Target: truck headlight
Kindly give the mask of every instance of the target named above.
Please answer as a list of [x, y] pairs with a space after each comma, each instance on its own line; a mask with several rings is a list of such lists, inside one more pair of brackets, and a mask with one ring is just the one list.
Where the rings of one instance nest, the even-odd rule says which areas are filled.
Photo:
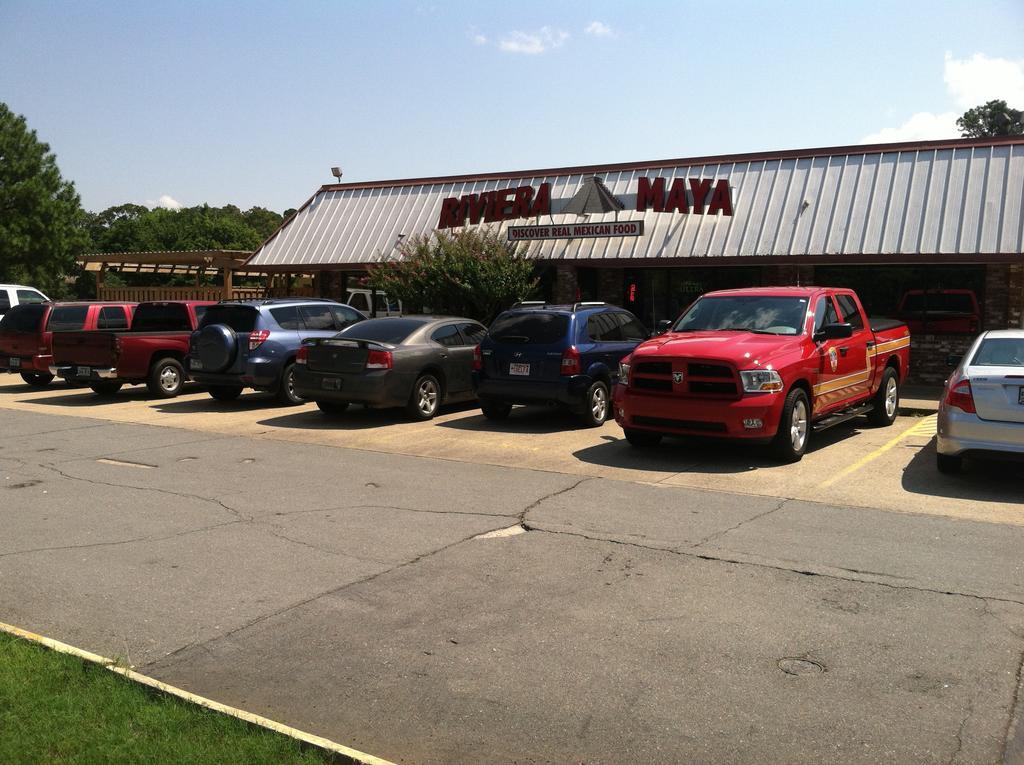
[[619, 364], [618, 381], [624, 385], [629, 385], [629, 376], [631, 365], [626, 361], [620, 360]]
[[748, 370], [739, 372], [743, 385], [744, 391], [748, 393], [777, 392], [783, 390], [783, 382], [778, 372], [774, 370]]

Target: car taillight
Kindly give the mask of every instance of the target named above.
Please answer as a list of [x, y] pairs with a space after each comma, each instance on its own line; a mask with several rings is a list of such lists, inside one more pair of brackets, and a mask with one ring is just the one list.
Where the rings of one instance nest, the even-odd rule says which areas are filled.
[[303, 365], [307, 364], [308, 357], [309, 351], [309, 346], [303, 345], [298, 348], [294, 363]]
[[562, 354], [560, 370], [560, 375], [575, 375], [580, 373], [580, 357], [578, 349], [574, 346], [570, 346]]
[[120, 336], [114, 336], [114, 355], [115, 359], [118, 359], [120, 355], [122, 347], [122, 340]]
[[261, 330], [257, 331], [253, 331], [249, 333], [248, 344], [249, 351], [252, 351], [256, 349], [269, 338], [270, 333], [269, 330]]
[[481, 349], [480, 345], [475, 345], [473, 352], [473, 358], [472, 367], [473, 371], [482, 371], [482, 360]]
[[387, 351], [369, 350], [365, 365], [365, 369], [392, 369], [392, 356], [391, 352]]
[[946, 396], [946, 403], [950, 406], [958, 408], [967, 413], [977, 414], [971, 386], [969, 379], [963, 379], [951, 386]]

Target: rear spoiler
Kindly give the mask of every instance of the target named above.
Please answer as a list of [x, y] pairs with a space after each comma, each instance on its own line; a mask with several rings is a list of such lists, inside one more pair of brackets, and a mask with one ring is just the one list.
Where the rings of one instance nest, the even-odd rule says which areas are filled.
[[366, 349], [374, 348], [392, 351], [396, 349], [397, 345], [385, 343], [380, 341], [366, 340], [354, 338], [332, 338], [305, 338], [301, 340], [302, 345], [311, 346], [325, 345], [326, 344], [343, 347], [352, 347]]

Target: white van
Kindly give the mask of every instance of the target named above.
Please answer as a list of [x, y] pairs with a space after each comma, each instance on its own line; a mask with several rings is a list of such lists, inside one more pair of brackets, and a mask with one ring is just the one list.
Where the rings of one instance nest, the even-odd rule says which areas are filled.
[[368, 316], [372, 315], [371, 306], [371, 300], [375, 301], [377, 317], [392, 316], [402, 316], [402, 305], [400, 300], [389, 300], [387, 295], [378, 292], [374, 297], [372, 290], [363, 288], [353, 288], [348, 290], [345, 302], [350, 306], [360, 311]]
[[33, 288], [22, 285], [0, 284], [0, 319], [11, 308], [21, 303], [37, 303], [49, 301], [49, 298], [37, 290]]

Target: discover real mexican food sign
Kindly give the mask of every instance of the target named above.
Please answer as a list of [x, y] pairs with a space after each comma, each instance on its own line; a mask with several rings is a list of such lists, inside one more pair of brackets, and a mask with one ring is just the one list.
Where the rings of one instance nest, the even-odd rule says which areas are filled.
[[507, 230], [508, 241], [527, 241], [572, 238], [638, 237], [643, 235], [644, 227], [643, 221], [625, 221], [623, 222], [591, 223], [546, 225], [532, 226], [510, 226]]

